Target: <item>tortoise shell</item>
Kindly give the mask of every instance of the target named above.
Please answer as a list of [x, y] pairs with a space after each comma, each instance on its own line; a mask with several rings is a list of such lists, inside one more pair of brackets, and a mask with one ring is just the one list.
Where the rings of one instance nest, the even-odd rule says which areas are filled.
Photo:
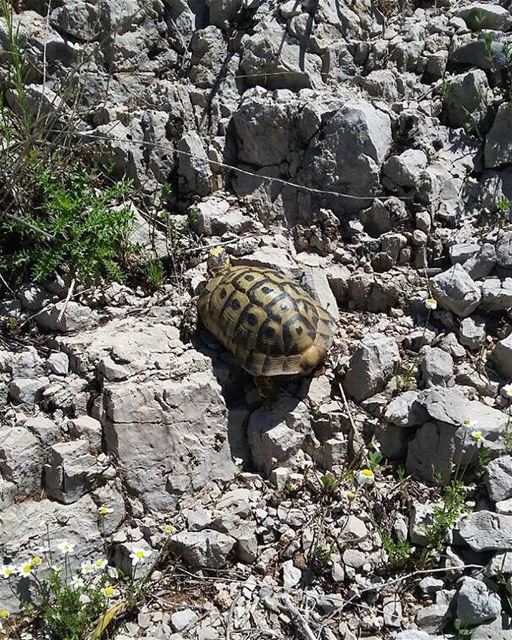
[[209, 280], [199, 296], [198, 303], [199, 316], [207, 329], [231, 352], [242, 367], [253, 376], [269, 376], [307, 374], [316, 368], [325, 358], [333, 340], [336, 320], [325, 310], [300, 286], [275, 269], [246, 266], [228, 266]]

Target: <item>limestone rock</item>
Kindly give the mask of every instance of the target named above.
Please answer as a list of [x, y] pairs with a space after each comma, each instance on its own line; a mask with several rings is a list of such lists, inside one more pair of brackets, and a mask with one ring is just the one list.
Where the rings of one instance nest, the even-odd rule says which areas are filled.
[[440, 304], [460, 317], [464, 318], [470, 315], [479, 305], [481, 298], [481, 292], [470, 276], [458, 263], [451, 268], [431, 279], [434, 295]]
[[343, 382], [346, 393], [357, 401], [363, 400], [382, 390], [395, 372], [400, 358], [397, 344], [393, 339], [377, 335], [363, 339], [351, 358], [348, 371]]

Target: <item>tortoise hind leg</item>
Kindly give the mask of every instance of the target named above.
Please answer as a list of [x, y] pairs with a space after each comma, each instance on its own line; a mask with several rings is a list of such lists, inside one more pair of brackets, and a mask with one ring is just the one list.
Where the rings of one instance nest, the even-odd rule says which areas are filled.
[[254, 376], [253, 380], [258, 391], [260, 397], [264, 404], [269, 404], [277, 400], [279, 396], [279, 390], [277, 385], [273, 379], [266, 376]]

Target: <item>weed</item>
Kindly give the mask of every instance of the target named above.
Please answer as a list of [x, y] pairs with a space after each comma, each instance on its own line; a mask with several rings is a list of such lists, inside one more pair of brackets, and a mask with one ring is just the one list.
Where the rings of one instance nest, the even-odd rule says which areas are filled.
[[407, 471], [405, 466], [403, 465], [397, 465], [395, 469], [396, 476], [399, 483], [403, 482], [407, 476]]
[[382, 468], [381, 462], [383, 461], [383, 456], [381, 452], [376, 449], [372, 451], [368, 451], [367, 456], [368, 468], [370, 469], [375, 473], [379, 472]]
[[34, 199], [32, 208], [24, 213], [23, 219], [13, 218], [0, 220], [0, 242], [4, 249], [4, 267], [20, 275], [30, 274], [35, 281], [41, 281], [57, 272], [64, 272], [83, 281], [96, 279], [100, 277], [121, 281], [124, 276], [124, 266], [128, 252], [135, 250], [128, 242], [134, 216], [128, 207], [113, 205], [129, 191], [131, 184], [125, 180], [101, 190], [96, 188], [97, 178], [80, 164], [71, 170], [64, 170], [65, 164], [64, 158], [53, 156], [52, 161], [53, 167], [49, 169], [35, 168], [33, 179]]
[[156, 291], [161, 288], [165, 278], [165, 270], [162, 263], [160, 259], [153, 259], [146, 262], [147, 279], [148, 283], [152, 289]]
[[473, 634], [474, 628], [469, 626], [462, 623], [460, 619], [456, 618], [453, 623], [453, 626], [456, 632], [456, 640], [466, 640], [471, 638]]
[[337, 487], [338, 486], [338, 482], [335, 476], [332, 473], [328, 472], [323, 474], [320, 479], [322, 487], [323, 492], [327, 495], [332, 495]]
[[484, 43], [484, 48], [485, 56], [487, 60], [491, 66], [493, 65], [492, 46], [493, 42], [493, 38], [492, 34], [487, 32], [483, 34], [482, 39]]
[[439, 551], [443, 548], [446, 534], [449, 531], [454, 527], [461, 514], [465, 511], [463, 488], [464, 486], [461, 480], [456, 479], [444, 489], [442, 499], [442, 505], [434, 507], [433, 518], [433, 524], [426, 528], [427, 544], [427, 549]]
[[331, 561], [335, 548], [335, 543], [320, 545], [315, 548], [313, 558], [313, 562], [316, 569], [321, 572], [325, 571], [328, 567]]
[[482, 28], [483, 23], [485, 19], [485, 12], [481, 9], [474, 9], [466, 20], [468, 26], [472, 32], [480, 32]]
[[405, 568], [411, 560], [414, 549], [412, 545], [407, 541], [395, 541], [389, 533], [383, 533], [382, 540], [383, 547], [387, 554], [391, 566], [395, 569]]

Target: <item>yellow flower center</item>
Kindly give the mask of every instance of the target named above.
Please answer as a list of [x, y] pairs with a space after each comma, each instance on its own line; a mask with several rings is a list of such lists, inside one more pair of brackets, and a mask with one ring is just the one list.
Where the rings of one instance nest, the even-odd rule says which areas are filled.
[[374, 476], [374, 474], [372, 470], [368, 469], [364, 469], [361, 471], [361, 475], [362, 475], [369, 478]]
[[109, 586], [104, 588], [104, 594], [108, 597], [110, 597], [114, 595], [114, 591], [113, 587]]
[[24, 563], [26, 564], [22, 565], [22, 573], [30, 573], [32, 569], [32, 567], [31, 563]]
[[145, 555], [144, 551], [142, 550], [136, 550], [135, 552], [135, 556], [139, 559], [143, 559]]
[[473, 439], [473, 440], [478, 441], [482, 440], [483, 437], [482, 432], [478, 431], [476, 431], [472, 433], [471, 436]]
[[167, 524], [165, 528], [165, 532], [169, 534], [173, 534], [175, 531], [175, 527], [171, 524]]
[[41, 565], [42, 561], [41, 557], [37, 556], [34, 556], [31, 560], [31, 564], [36, 567]]
[[0, 610], [0, 619], [5, 619], [9, 617], [9, 612], [6, 608]]

